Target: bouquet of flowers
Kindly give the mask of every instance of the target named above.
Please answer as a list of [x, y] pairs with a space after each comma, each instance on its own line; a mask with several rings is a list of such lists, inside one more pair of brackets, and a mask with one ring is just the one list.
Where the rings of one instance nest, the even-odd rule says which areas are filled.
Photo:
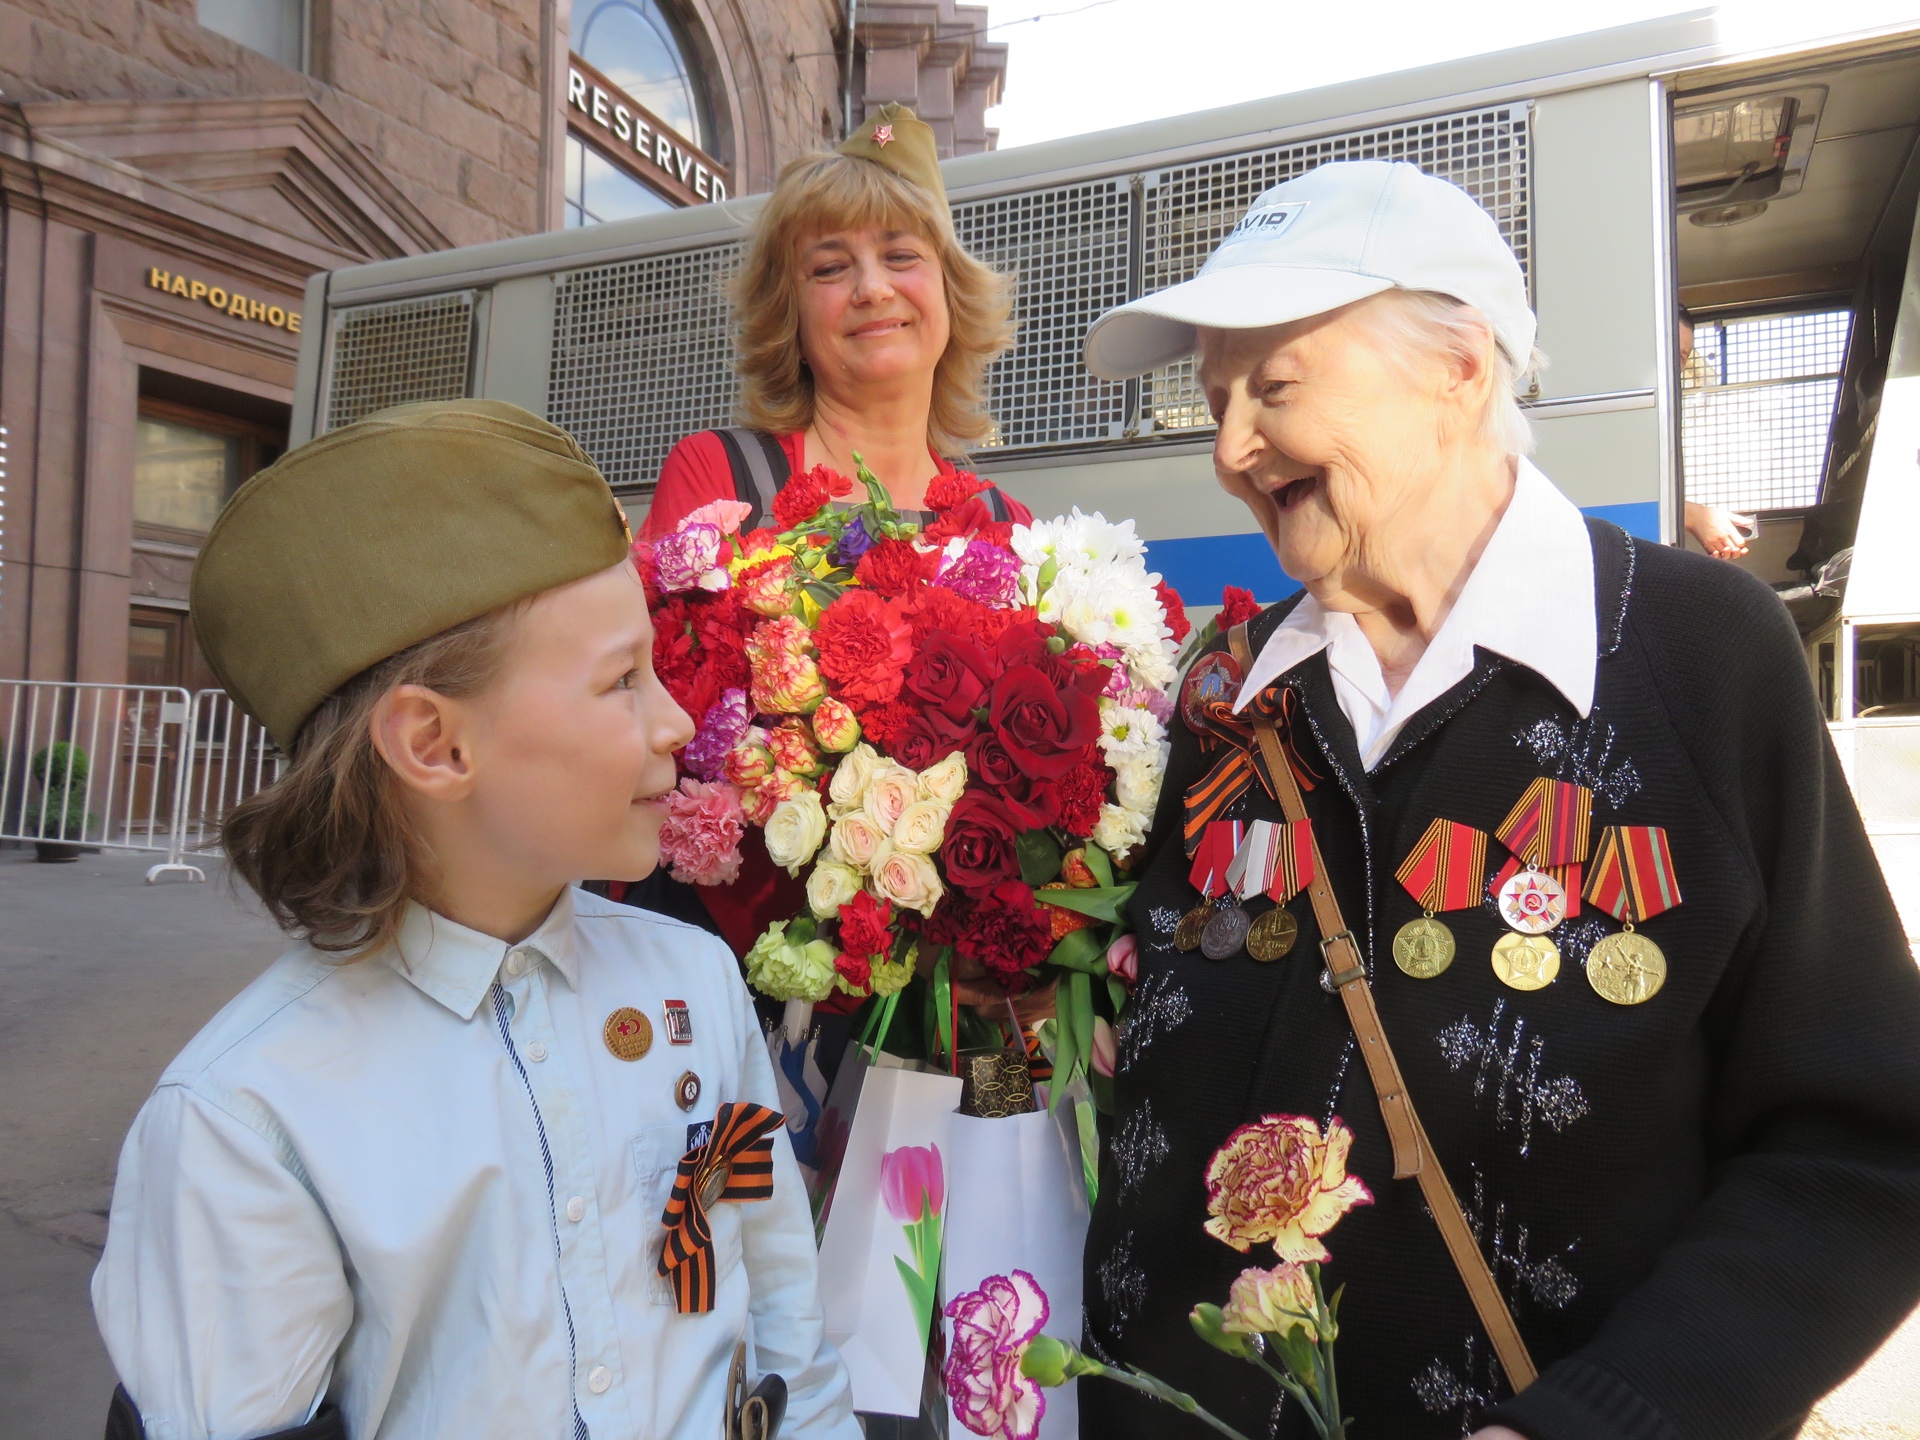
[[776, 495], [771, 526], [740, 534], [746, 504], [714, 501], [635, 553], [656, 625], [656, 671], [697, 724], [662, 834], [662, 856], [677, 879], [714, 886], [735, 879], [746, 827], [760, 827], [770, 859], [806, 882], [806, 910], [767, 927], [746, 956], [749, 983], [771, 998], [802, 1009], [837, 992], [874, 1001], [865, 1032], [882, 1044], [909, 983], [923, 987], [926, 1053], [955, 1054], [977, 1022], [952, 1002], [956, 956], [974, 962], [1012, 994], [1058, 978], [1056, 1069], [1061, 1086], [1085, 1069], [1098, 1021], [1122, 1009], [1126, 986], [1107, 964], [1131, 887], [1123, 878], [1146, 833], [1164, 775], [1176, 643], [1189, 631], [1178, 596], [1146, 570], [1144, 546], [1131, 525], [1081, 513], [1024, 526], [993, 521], [972, 474], [946, 474], [929, 485], [925, 529], [904, 519], [862, 463], [857, 485], [821, 467], [794, 477]]

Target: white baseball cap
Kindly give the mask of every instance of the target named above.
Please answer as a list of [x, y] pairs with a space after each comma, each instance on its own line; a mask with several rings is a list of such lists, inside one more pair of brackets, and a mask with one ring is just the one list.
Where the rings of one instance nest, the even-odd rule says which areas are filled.
[[1104, 380], [1129, 378], [1191, 354], [1197, 348], [1196, 327], [1231, 329], [1264, 328], [1320, 314], [1392, 288], [1444, 293], [1481, 311], [1516, 370], [1525, 369], [1537, 329], [1521, 267], [1490, 216], [1467, 192], [1408, 163], [1369, 160], [1326, 163], [1259, 196], [1194, 278], [1108, 311], [1090, 328], [1083, 353], [1089, 370]]

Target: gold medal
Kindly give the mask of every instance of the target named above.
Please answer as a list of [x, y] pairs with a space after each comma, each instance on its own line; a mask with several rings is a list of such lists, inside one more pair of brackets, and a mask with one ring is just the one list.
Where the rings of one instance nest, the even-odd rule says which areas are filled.
[[1245, 943], [1249, 955], [1258, 962], [1271, 963], [1284, 958], [1294, 946], [1298, 932], [1298, 923], [1290, 911], [1283, 906], [1277, 906], [1252, 921]]
[[709, 1208], [719, 1202], [731, 1177], [731, 1170], [729, 1165], [722, 1163], [708, 1171], [700, 1185], [699, 1194], [702, 1205]]
[[1185, 914], [1177, 925], [1174, 935], [1174, 947], [1181, 952], [1192, 952], [1200, 947], [1205, 928], [1212, 916], [1213, 908], [1211, 901], [1206, 901]]
[[1498, 895], [1498, 906], [1501, 917], [1513, 929], [1529, 935], [1540, 935], [1556, 927], [1565, 919], [1568, 907], [1565, 887], [1550, 875], [1537, 869], [1527, 868], [1516, 873], [1502, 885]]
[[1650, 999], [1662, 989], [1669, 970], [1664, 954], [1654, 942], [1629, 927], [1599, 941], [1590, 952], [1585, 969], [1590, 986], [1606, 1000], [1619, 1005], [1637, 1005]]
[[603, 1038], [608, 1049], [615, 1057], [624, 1061], [635, 1061], [648, 1054], [653, 1038], [653, 1028], [647, 1016], [639, 1010], [631, 1007], [622, 1007], [609, 1014], [603, 1028]]
[[1423, 980], [1437, 977], [1449, 967], [1455, 957], [1456, 945], [1450, 929], [1428, 912], [1401, 927], [1393, 940], [1393, 953], [1396, 965], [1409, 976]]
[[1492, 964], [1498, 978], [1508, 987], [1523, 991], [1538, 990], [1553, 982], [1558, 974], [1560, 959], [1557, 945], [1544, 935], [1509, 933], [1500, 937], [1493, 947]]

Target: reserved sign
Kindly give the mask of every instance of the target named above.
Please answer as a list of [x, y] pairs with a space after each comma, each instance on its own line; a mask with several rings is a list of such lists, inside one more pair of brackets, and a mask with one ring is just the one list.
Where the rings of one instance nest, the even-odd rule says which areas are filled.
[[607, 153], [674, 200], [688, 205], [727, 199], [728, 181], [720, 164], [680, 136], [576, 55], [569, 61], [568, 102], [571, 123]]

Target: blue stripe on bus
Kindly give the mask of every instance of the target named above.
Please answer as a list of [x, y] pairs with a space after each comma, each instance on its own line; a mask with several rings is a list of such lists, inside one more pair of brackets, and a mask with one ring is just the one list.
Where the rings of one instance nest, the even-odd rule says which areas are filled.
[[[1282, 572], [1264, 535], [1256, 533], [1152, 540], [1147, 543], [1149, 568], [1158, 572], [1192, 606], [1218, 605], [1222, 586], [1231, 585], [1250, 590], [1261, 603], [1271, 603], [1295, 592], [1300, 586]], [[1585, 507], [1584, 514], [1610, 521], [1636, 537], [1654, 541], [1659, 539], [1659, 505], [1655, 501]]]

